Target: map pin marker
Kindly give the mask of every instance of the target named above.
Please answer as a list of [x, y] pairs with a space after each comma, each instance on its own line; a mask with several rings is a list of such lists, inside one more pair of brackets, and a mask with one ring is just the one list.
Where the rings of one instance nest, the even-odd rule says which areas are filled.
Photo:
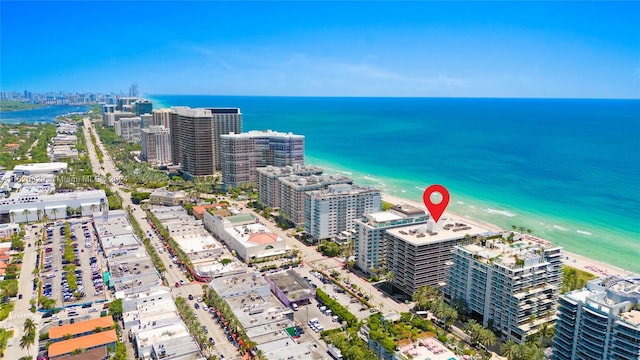
[[[433, 219], [437, 223], [444, 211], [448, 205], [450, 198], [449, 194], [447, 190], [444, 186], [440, 185], [431, 185], [424, 190], [423, 197], [423, 201]], [[438, 203], [434, 203], [431, 199], [431, 195], [434, 193], [439, 193], [443, 199]]]

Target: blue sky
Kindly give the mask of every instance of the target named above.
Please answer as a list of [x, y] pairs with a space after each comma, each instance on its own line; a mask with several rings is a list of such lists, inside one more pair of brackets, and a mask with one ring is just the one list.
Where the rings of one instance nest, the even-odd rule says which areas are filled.
[[298, 95], [305, 96], [403, 96], [640, 98], [640, 2], [313, 2], [241, 2], [97, 1], [45, 2], [1, 0], [0, 5], [0, 87], [2, 91], [126, 91], [135, 80], [143, 94]]

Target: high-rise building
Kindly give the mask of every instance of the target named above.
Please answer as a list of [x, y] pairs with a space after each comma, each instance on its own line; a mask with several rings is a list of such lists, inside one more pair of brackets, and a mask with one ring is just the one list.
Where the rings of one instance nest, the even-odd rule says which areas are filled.
[[267, 130], [269, 131], [250, 131], [246, 133], [221, 135], [222, 173], [222, 179], [225, 187], [237, 187], [243, 184], [257, 183], [257, 168], [270, 165], [280, 167], [291, 165], [304, 165], [304, 136]]
[[137, 97], [139, 96], [139, 92], [137, 83], [133, 82], [135, 83], [132, 83], [129, 89], [129, 96], [132, 97]]
[[386, 267], [387, 248], [386, 243], [386, 230], [397, 227], [413, 224], [419, 224], [426, 223], [428, 217], [424, 210], [408, 205], [397, 205], [387, 211], [376, 212], [364, 214], [361, 218], [354, 221], [356, 233], [354, 240], [354, 244], [356, 263], [359, 269], [369, 275], [373, 269], [382, 269]]
[[511, 242], [506, 239], [490, 237], [491, 239], [482, 238], [476, 242], [455, 247], [447, 284], [444, 289], [446, 299], [453, 301], [460, 299], [466, 302], [469, 312], [482, 317], [483, 326], [488, 327], [490, 323], [494, 330], [500, 332], [505, 339], [510, 339], [518, 343], [524, 343], [529, 335], [537, 333], [545, 324], [552, 325], [556, 318], [556, 305], [561, 287], [562, 266], [561, 261], [562, 256], [560, 247], [543, 246], [534, 242], [524, 241]]
[[117, 103], [116, 110], [121, 111], [130, 111], [126, 109], [128, 109], [133, 110], [129, 112], [134, 112], [135, 115], [135, 108], [131, 109], [130, 107], [132, 107], [135, 102], [139, 100], [139, 98], [137, 97], [122, 97], [117, 99]]
[[[294, 166], [277, 167], [271, 166], [267, 166], [256, 170], [258, 174], [258, 193], [260, 202], [268, 207], [277, 208], [281, 207], [280, 192], [280, 187], [281, 183], [279, 179], [293, 175], [303, 176], [318, 175], [322, 174], [323, 170], [319, 168], [311, 166], [302, 166], [296, 165]], [[304, 201], [302, 201], [302, 213], [304, 213]], [[303, 220], [301, 224], [305, 224]]]
[[169, 130], [161, 125], [152, 125], [147, 128], [143, 128], [141, 131], [141, 137], [142, 153], [145, 160], [154, 165], [163, 165], [171, 163], [171, 152]]
[[614, 277], [593, 280], [588, 283], [586, 288], [564, 294], [560, 298], [553, 345], [552, 360], [640, 359], [640, 278], [619, 278]]
[[166, 129], [170, 129], [171, 109], [165, 108], [162, 109], [152, 110], [153, 120], [153, 124], [156, 125], [161, 125], [165, 127]]
[[280, 212], [297, 226], [302, 227], [306, 226], [307, 220], [306, 205], [308, 191], [317, 191], [327, 189], [329, 185], [346, 184], [348, 185], [353, 184], [353, 180], [343, 175], [315, 174], [310, 175], [304, 174], [299, 175], [294, 175], [279, 178], [279, 184]]
[[140, 142], [141, 118], [139, 117], [131, 117], [129, 118], [120, 118], [115, 122], [114, 126], [114, 130], [117, 135], [123, 138], [123, 140], [130, 142]]
[[239, 108], [206, 108], [172, 107], [170, 130], [173, 164], [180, 164], [183, 171], [190, 176], [213, 175], [221, 166], [221, 151], [220, 136], [225, 134], [241, 132], [242, 124], [242, 117]]
[[425, 223], [390, 228], [385, 230], [385, 243], [386, 262], [384, 270], [392, 272], [392, 285], [407, 295], [411, 297], [418, 288], [426, 285], [440, 288], [447, 277], [451, 260], [453, 248], [469, 235], [488, 232], [488, 230], [480, 227], [454, 222], [443, 216], [437, 224], [431, 218]]
[[305, 209], [305, 230], [311, 237], [317, 240], [328, 239], [334, 238], [343, 231], [355, 229], [354, 221], [364, 214], [379, 211], [381, 210], [381, 194], [379, 190], [372, 188], [346, 184], [338, 184], [334, 185], [329, 185], [327, 189], [306, 192]]
[[143, 114], [151, 114], [153, 110], [153, 106], [151, 101], [143, 99], [140, 99], [134, 102], [135, 112], [136, 116], [139, 116]]

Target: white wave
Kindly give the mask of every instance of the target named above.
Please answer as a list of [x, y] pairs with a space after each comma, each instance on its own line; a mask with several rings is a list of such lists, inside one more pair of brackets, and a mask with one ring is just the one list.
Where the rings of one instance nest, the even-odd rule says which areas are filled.
[[465, 203], [461, 201], [456, 201], [456, 203], [461, 205]]
[[402, 189], [401, 190], [402, 193], [406, 193], [406, 190]]
[[508, 217], [514, 217], [517, 215], [513, 213], [505, 210], [499, 210], [488, 208], [484, 210], [487, 211], [485, 212], [492, 214], [497, 214], [502, 215]]
[[367, 176], [362, 177], [367, 180], [377, 182], [381, 182], [381, 180], [373, 177]]
[[347, 171], [333, 170], [339, 173], [341, 173], [347, 175], [351, 175], [354, 173]]
[[468, 207], [472, 209], [475, 209], [477, 207], [473, 205], [469, 205]]
[[426, 189], [424, 188], [419, 186], [415, 186], [415, 189], [423, 191]]
[[562, 226], [557, 225], [553, 225], [553, 229], [554, 228], [561, 231], [567, 231], [568, 229]]
[[580, 230], [576, 230], [577, 233], [589, 236], [593, 235], [592, 234], [591, 232]]

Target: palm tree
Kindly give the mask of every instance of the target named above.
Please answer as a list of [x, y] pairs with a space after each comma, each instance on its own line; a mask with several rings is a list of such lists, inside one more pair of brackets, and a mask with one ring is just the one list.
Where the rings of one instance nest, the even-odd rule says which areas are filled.
[[27, 224], [29, 222], [28, 217], [28, 216], [31, 212], [30, 210], [26, 209], [23, 210], [23, 215], [25, 216]]
[[509, 360], [514, 360], [515, 352], [516, 348], [514, 347], [517, 345], [514, 341], [509, 339], [506, 342], [501, 345], [500, 350], [500, 351], [503, 357], [504, 356]]
[[57, 215], [58, 211], [58, 209], [57, 208], [53, 208], [52, 211], [52, 213], [54, 217], [54, 219], [58, 219]]
[[16, 221], [15, 220], [16, 213], [13, 211], [10, 212], [11, 221], [12, 223]]
[[31, 333], [31, 332], [35, 333], [36, 329], [36, 325], [32, 319], [31, 318], [27, 318], [24, 323], [23, 328], [24, 332], [27, 333]]
[[37, 211], [37, 217], [38, 221], [41, 221], [42, 213], [43, 215], [43, 210], [39, 209]]
[[26, 333], [21, 337], [20, 341], [19, 346], [20, 344], [21, 349], [27, 348], [27, 353], [29, 354], [29, 347], [35, 343], [35, 333]]

